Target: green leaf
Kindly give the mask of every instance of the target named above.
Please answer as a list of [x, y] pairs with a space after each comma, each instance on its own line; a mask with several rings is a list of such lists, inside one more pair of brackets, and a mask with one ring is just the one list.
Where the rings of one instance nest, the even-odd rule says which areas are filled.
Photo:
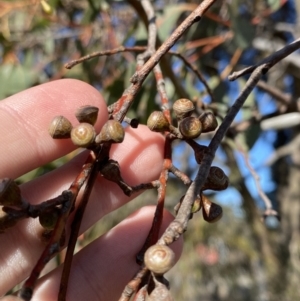
[[275, 11], [279, 9], [281, 5], [281, 1], [279, 0], [268, 0], [267, 2], [269, 7], [270, 7], [272, 11]]
[[[261, 133], [261, 129], [259, 124], [255, 123], [254, 122], [247, 130], [242, 133], [239, 134], [237, 138], [238, 138], [241, 143], [243, 144], [243, 148], [247, 151], [251, 149], [255, 143]], [[250, 93], [245, 102], [244, 105], [241, 110], [242, 118], [242, 120], [250, 120], [253, 115], [253, 110], [256, 110], [256, 102], [255, 95], [252, 91], [252, 93]], [[246, 84], [246, 82], [243, 78], [239, 78], [238, 81], [240, 89], [241, 91]]]
[[196, 6], [192, 4], [187, 4], [181, 3], [183, 4], [171, 5], [165, 6], [164, 13], [157, 21], [158, 27], [158, 34], [161, 40], [163, 41], [170, 36], [170, 33], [176, 28], [177, 22], [182, 13], [193, 10]]
[[245, 143], [246, 143], [249, 150], [252, 148], [259, 137], [261, 133], [261, 128], [259, 124], [258, 123], [254, 123], [256, 124], [253, 124], [246, 130], [244, 134], [245, 136]]
[[30, 87], [37, 83], [39, 75], [35, 70], [29, 67], [7, 63], [0, 67], [0, 76], [1, 80], [0, 91], [0, 100], [6, 97], [21, 91]]
[[232, 23], [232, 30], [234, 33], [233, 41], [236, 46], [242, 49], [246, 49], [250, 47], [255, 36], [255, 28], [251, 22], [251, 18], [250, 14], [248, 15], [244, 15], [246, 14], [241, 15], [238, 8], [240, 4], [239, 1], [234, 1], [234, 4], [231, 6], [229, 6], [229, 12], [231, 17], [230, 19]]

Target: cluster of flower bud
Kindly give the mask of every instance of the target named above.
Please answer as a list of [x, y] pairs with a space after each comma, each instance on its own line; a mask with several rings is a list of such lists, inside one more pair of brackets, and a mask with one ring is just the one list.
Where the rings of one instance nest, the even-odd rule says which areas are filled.
[[[221, 219], [223, 212], [221, 206], [211, 201], [202, 193], [194, 201], [193, 206], [191, 210], [191, 214], [190, 218], [192, 218], [193, 214], [201, 210], [202, 208], [202, 212], [204, 220], [210, 223], [213, 223]], [[218, 191], [224, 190], [228, 187], [229, 181], [227, 176], [222, 169], [216, 166], [211, 166], [208, 176], [201, 190], [201, 191], [208, 190], [208, 189]], [[184, 196], [182, 196], [179, 202], [174, 208], [176, 216], [184, 198]]]
[[94, 125], [97, 119], [99, 109], [94, 106], [87, 105], [79, 108], [76, 112], [75, 115], [77, 119], [80, 123], [73, 127], [70, 121], [66, 117], [62, 116], [56, 116], [50, 124], [49, 130], [49, 134], [55, 139], [62, 139], [71, 138], [73, 144], [79, 147], [90, 148], [105, 142], [112, 143], [121, 143], [124, 139], [125, 132], [122, 126], [119, 121], [113, 120], [108, 120], [104, 125], [101, 130], [99, 134], [97, 135]]
[[14, 212], [20, 212], [24, 209], [28, 207], [27, 201], [22, 197], [20, 188], [14, 180], [9, 178], [0, 179], [0, 233], [5, 232], [5, 230], [13, 226], [17, 223], [18, 219], [17, 220], [18, 214], [11, 214], [10, 210], [19, 209]]
[[[223, 211], [221, 206], [209, 200], [209, 198], [203, 194], [200, 195], [202, 196], [199, 196], [195, 199], [191, 210], [190, 219], [193, 217], [193, 214], [201, 210], [202, 208], [202, 212], [203, 218], [206, 222], [210, 223], [214, 223], [221, 219], [222, 215], [223, 215]], [[176, 215], [178, 211], [183, 200], [185, 196], [186, 195], [182, 196], [179, 202], [174, 208]]]
[[147, 124], [150, 130], [157, 132], [163, 132], [167, 131], [171, 132], [175, 134], [179, 133], [183, 139], [194, 139], [199, 137], [201, 133], [205, 133], [207, 132], [214, 131], [218, 126], [216, 118], [213, 113], [209, 112], [204, 112], [198, 117], [192, 115], [195, 111], [194, 103], [188, 99], [183, 98], [175, 101], [173, 105], [173, 111], [177, 120], [178, 124], [178, 129], [174, 128], [166, 117], [163, 112], [159, 111], [155, 111], [150, 115], [148, 119]]

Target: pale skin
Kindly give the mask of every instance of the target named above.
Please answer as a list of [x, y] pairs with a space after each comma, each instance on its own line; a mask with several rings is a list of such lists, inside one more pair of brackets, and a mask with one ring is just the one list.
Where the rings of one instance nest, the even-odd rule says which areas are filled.
[[[65, 79], [41, 85], [12, 96], [0, 102], [0, 118], [1, 122], [0, 133], [1, 140], [0, 149], [0, 178], [17, 178], [25, 173], [62, 156], [75, 149], [70, 140], [53, 140], [48, 133], [48, 124], [55, 115], [65, 115], [74, 125], [78, 123], [74, 115], [76, 108], [83, 105], [94, 105], [99, 107], [99, 116], [95, 126], [98, 132], [107, 119], [107, 111], [105, 102], [97, 90], [85, 83], [77, 80]], [[75, 255], [70, 278], [67, 300], [117, 300], [126, 284], [139, 268], [135, 261], [135, 255], [142, 246], [150, 228], [155, 208], [150, 206], [138, 210], [114, 228]], [[40, 239], [41, 228], [36, 218], [19, 222], [17, 226], [0, 235], [0, 296], [25, 279], [29, 274], [45, 246]], [[111, 157], [119, 162], [124, 179], [130, 186], [148, 182], [158, 178], [163, 162], [163, 137], [159, 134], [153, 133], [141, 125], [136, 129], [127, 128], [124, 143], [112, 146]], [[79, 171], [87, 156], [86, 152], [79, 155], [64, 166], [21, 186], [22, 194], [30, 203], [36, 204], [59, 195], [63, 190], [67, 189]], [[86, 230], [103, 216], [123, 205], [135, 197], [126, 197], [116, 184], [102, 180], [99, 175], [85, 213], [81, 227], [81, 232]], [[57, 269], [40, 279], [32, 300], [47, 301], [57, 300], [61, 269]], [[165, 210], [163, 228], [166, 228], [174, 217]], [[182, 240], [172, 245], [178, 259], [182, 246]], [[7, 301], [17, 300], [16, 296], [8, 296], [1, 299]]]

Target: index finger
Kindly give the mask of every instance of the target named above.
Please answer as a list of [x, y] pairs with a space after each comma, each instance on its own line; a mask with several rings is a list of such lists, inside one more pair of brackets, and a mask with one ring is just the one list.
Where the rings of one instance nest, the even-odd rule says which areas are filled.
[[106, 104], [98, 91], [91, 86], [81, 81], [73, 79], [62, 79], [37, 86], [14, 95], [0, 102], [0, 118], [1, 122], [0, 133], [1, 140], [0, 147], [0, 178], [8, 177], [14, 179], [31, 170], [47, 163], [68, 153], [76, 148], [69, 139], [63, 140], [55, 140], [49, 135], [48, 130], [49, 124], [54, 117], [58, 115], [62, 115], [69, 119], [73, 125], [78, 124], [75, 115], [76, 108], [85, 105], [93, 105], [99, 107], [99, 114], [95, 127], [99, 130], [106, 121], [108, 117]]

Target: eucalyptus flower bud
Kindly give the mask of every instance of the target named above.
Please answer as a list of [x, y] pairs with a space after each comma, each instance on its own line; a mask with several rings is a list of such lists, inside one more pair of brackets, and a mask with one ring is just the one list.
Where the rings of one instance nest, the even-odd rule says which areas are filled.
[[223, 211], [221, 206], [215, 203], [210, 201], [206, 196], [202, 195], [201, 198], [203, 210], [202, 211], [204, 220], [210, 223], [212, 223], [216, 222], [221, 219], [222, 215], [223, 215]]
[[218, 191], [223, 190], [224, 190], [228, 187], [229, 181], [228, 177], [226, 175], [222, 169], [216, 166], [211, 166], [207, 179], [202, 189], [203, 190], [209, 189]]
[[98, 115], [99, 108], [90, 105], [86, 105], [79, 108], [77, 110], [75, 114], [76, 117], [79, 122], [82, 123], [82, 122], [92, 124], [90, 125], [94, 125], [96, 122]]
[[201, 122], [200, 122], [198, 118], [194, 117], [186, 117], [180, 122], [179, 126], [179, 130], [182, 135], [185, 139], [193, 139], [197, 138], [201, 134], [202, 128]]
[[48, 131], [51, 137], [55, 139], [61, 139], [70, 138], [70, 134], [72, 129], [72, 125], [71, 123], [66, 117], [62, 116], [56, 116], [51, 122]]
[[95, 140], [96, 134], [95, 128], [91, 124], [87, 123], [80, 123], [80, 124], [73, 128], [71, 132], [71, 139], [74, 145], [81, 147], [87, 147], [93, 144]]
[[171, 269], [175, 264], [175, 255], [172, 249], [171, 250], [168, 246], [162, 245], [152, 245], [146, 252], [144, 258], [144, 262], [146, 267], [155, 274], [161, 275], [165, 273]]
[[173, 112], [174, 112], [177, 119], [178, 120], [182, 120], [182, 119], [191, 115], [195, 109], [193, 102], [190, 100], [185, 98], [181, 98], [181, 99], [176, 100], [173, 105]]
[[116, 120], [108, 120], [104, 125], [101, 130], [100, 134], [96, 137], [95, 142], [98, 143], [108, 142], [113, 143], [119, 143], [123, 142], [125, 134], [124, 129], [120, 123]]
[[202, 132], [204, 133], [213, 131], [218, 127], [218, 123], [216, 118], [214, 114], [211, 112], [205, 112], [199, 116], [199, 119], [202, 124]]
[[160, 132], [169, 131], [170, 125], [170, 124], [168, 120], [163, 113], [164, 112], [159, 111], [156, 111], [152, 112], [147, 121], [147, 125], [150, 130], [156, 132]]

